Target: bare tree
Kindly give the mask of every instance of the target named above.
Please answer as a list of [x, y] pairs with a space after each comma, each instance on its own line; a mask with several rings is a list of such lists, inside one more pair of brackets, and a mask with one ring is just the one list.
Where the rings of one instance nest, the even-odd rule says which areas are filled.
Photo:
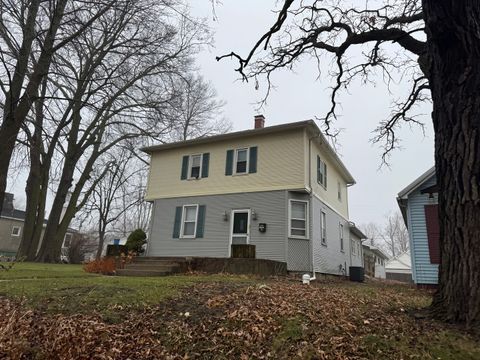
[[359, 227], [365, 235], [370, 245], [374, 246], [378, 245], [378, 242], [381, 238], [382, 231], [379, 226], [379, 225], [373, 222], [368, 222], [370, 223], [358, 225], [360, 226]]
[[24, 124], [34, 101], [39, 96], [38, 92], [44, 77], [48, 74], [53, 55], [94, 23], [98, 17], [103, 14], [114, 5], [115, 1], [89, 2], [84, 2], [78, 8], [79, 2], [70, 2], [66, 0], [49, 0], [45, 1], [35, 0], [10, 0], [0, 2], [0, 108], [2, 112], [2, 121], [0, 129], [0, 141], [2, 148], [0, 155], [0, 212], [2, 207], [7, 181], [8, 169], [19, 131]]
[[[334, 0], [316, 0], [304, 1], [284, 0], [273, 24], [260, 38], [245, 57], [234, 52], [217, 58], [232, 57], [239, 61], [238, 71], [244, 79], [266, 77], [268, 85], [276, 69], [290, 69], [302, 59], [310, 56], [316, 59], [326, 55], [333, 61], [335, 68], [330, 70], [334, 83], [331, 95], [331, 107], [323, 119], [326, 133], [331, 133], [331, 125], [338, 111], [337, 94], [359, 76], [369, 82], [372, 71], [379, 70], [387, 81], [392, 78], [392, 72], [403, 69], [403, 79], [411, 79], [411, 91], [405, 100], [398, 103], [391, 116], [378, 124], [376, 140], [384, 143], [384, 161], [397, 144], [396, 130], [402, 123], [421, 124], [412, 111], [417, 103], [431, 98], [433, 105], [432, 117], [435, 135], [435, 160], [439, 197], [440, 247], [441, 259], [438, 288], [431, 308], [436, 316], [448, 321], [465, 323], [469, 326], [480, 327], [480, 278], [477, 271], [480, 266], [480, 212], [478, 182], [480, 178], [480, 105], [479, 101], [480, 75], [478, 59], [480, 52], [480, 2], [451, 0], [414, 0], [366, 1], [357, 6]], [[352, 49], [362, 47], [362, 59], [350, 56]]]
[[386, 217], [386, 223], [382, 231], [381, 236], [383, 240], [386, 250], [393, 258], [409, 250], [409, 241], [408, 232], [403, 220], [402, 216], [398, 211], [390, 214]]

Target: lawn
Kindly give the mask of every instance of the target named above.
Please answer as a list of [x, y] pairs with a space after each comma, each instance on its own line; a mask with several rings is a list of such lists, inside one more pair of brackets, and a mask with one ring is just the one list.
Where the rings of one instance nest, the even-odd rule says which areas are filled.
[[71, 265], [58, 265], [18, 264], [12, 271], [1, 273], [0, 290], [0, 358], [79, 359], [101, 358], [118, 359], [175, 359], [192, 358], [247, 359], [251, 358], [296, 359], [480, 359], [479, 338], [462, 330], [418, 315], [431, 301], [430, 293], [405, 286], [378, 283], [358, 284], [342, 281], [316, 281], [309, 286], [303, 285], [296, 279], [263, 279], [222, 275], [187, 275], [156, 278], [130, 278], [97, 276], [84, 273], [80, 267]]

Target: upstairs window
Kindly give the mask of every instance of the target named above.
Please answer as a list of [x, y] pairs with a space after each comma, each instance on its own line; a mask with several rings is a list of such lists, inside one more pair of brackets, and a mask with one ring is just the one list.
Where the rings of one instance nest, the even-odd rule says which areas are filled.
[[327, 189], [327, 166], [325, 162], [321, 160], [321, 159], [318, 155], [317, 158], [317, 181], [320, 185], [326, 189]]
[[342, 201], [342, 189], [340, 181], [338, 181], [337, 184], [337, 197], [339, 201]]
[[248, 171], [248, 158], [249, 150], [248, 148], [246, 149], [238, 149], [236, 150], [235, 159], [235, 174], [246, 174]]
[[12, 229], [11, 236], [15, 236], [16, 237], [20, 236], [21, 231], [21, 227], [19, 226], [13, 226]]
[[203, 155], [200, 154], [196, 155], [191, 155], [189, 161], [190, 166], [189, 171], [189, 178], [192, 179], [196, 179], [200, 178], [201, 173], [202, 161], [202, 156]]
[[307, 232], [308, 214], [307, 206], [309, 204], [305, 201], [300, 201], [290, 200], [290, 232], [289, 236], [297, 238], [308, 238]]
[[210, 153], [204, 153], [202, 154], [186, 155], [182, 157], [181, 170], [181, 180], [194, 179], [207, 178], [209, 173], [209, 163]]

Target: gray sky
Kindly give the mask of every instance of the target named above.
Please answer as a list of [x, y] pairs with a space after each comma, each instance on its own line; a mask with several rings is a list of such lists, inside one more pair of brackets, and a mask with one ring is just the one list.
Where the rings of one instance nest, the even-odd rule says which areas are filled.
[[[191, 2], [193, 15], [207, 18], [215, 33], [215, 47], [200, 53], [198, 60], [202, 75], [213, 84], [221, 98], [227, 101], [225, 108], [225, 116], [233, 122], [235, 131], [253, 127], [253, 115], [260, 112], [266, 116], [266, 126], [320, 117], [325, 115], [329, 105], [329, 82], [316, 81], [317, 73], [314, 61], [305, 60], [295, 68], [295, 73], [285, 71], [276, 73], [274, 80], [277, 89], [270, 95], [267, 106], [256, 112], [257, 104], [264, 94], [265, 84], [260, 82], [260, 90], [256, 91], [253, 82], [245, 83], [238, 80], [238, 74], [233, 71], [238, 65], [235, 61], [226, 59], [218, 63], [214, 57], [234, 51], [244, 56], [262, 34], [272, 25], [276, 15], [270, 11], [275, 8], [276, 0], [259, 0], [225, 1], [216, 7], [217, 21], [213, 21], [211, 3], [207, 0], [196, 0]], [[382, 223], [386, 214], [397, 209], [396, 194], [418, 176], [433, 165], [433, 131], [430, 119], [431, 106], [427, 104], [418, 109], [426, 123], [425, 137], [419, 128], [404, 126], [399, 133], [402, 149], [394, 151], [390, 160], [391, 167], [380, 169], [382, 149], [368, 141], [374, 136], [372, 132], [380, 120], [384, 119], [390, 112], [392, 100], [398, 99], [409, 90], [407, 81], [392, 87], [394, 93], [390, 94], [380, 78], [375, 86], [356, 83], [347, 92], [343, 92], [341, 98], [340, 118], [336, 126], [343, 130], [338, 140], [340, 157], [358, 183], [349, 189], [349, 199], [350, 219], [358, 224], [372, 221]], [[322, 72], [326, 74], [331, 63], [324, 61]]]
[[[203, 76], [213, 84], [219, 96], [227, 102], [223, 114], [234, 124], [234, 130], [241, 130], [253, 127], [253, 116], [258, 113], [265, 114], [267, 126], [324, 116], [329, 107], [330, 83], [324, 79], [316, 82], [317, 70], [314, 61], [304, 61], [291, 72], [285, 71], [276, 73], [273, 80], [277, 88], [269, 97], [267, 106], [257, 112], [257, 103], [264, 95], [265, 83], [260, 82], [260, 89], [256, 91], [253, 82], [247, 83], [238, 80], [238, 74], [233, 71], [238, 65], [235, 61], [226, 59], [218, 63], [214, 57], [233, 51], [245, 55], [262, 34], [272, 25], [275, 17], [271, 10], [275, 8], [276, 0], [226, 0], [215, 8], [218, 20], [214, 22], [210, 0], [193, 0], [190, 4], [193, 16], [207, 18], [215, 34], [215, 46], [199, 54], [197, 62]], [[391, 168], [379, 168], [381, 161], [381, 149], [369, 141], [377, 124], [389, 114], [392, 100], [397, 99], [409, 89], [406, 82], [393, 87], [393, 94], [389, 94], [380, 77], [376, 86], [357, 83], [341, 96], [340, 120], [334, 126], [343, 129], [338, 139], [339, 155], [358, 183], [349, 189], [350, 220], [360, 224], [372, 221], [382, 223], [386, 214], [397, 209], [396, 194], [418, 176], [433, 165], [433, 132], [429, 115], [423, 117], [426, 123], [425, 138], [419, 129], [406, 126], [397, 134], [402, 138], [401, 149], [394, 152], [390, 160]], [[25, 175], [10, 177], [7, 191], [13, 191], [19, 208], [25, 207]], [[428, 104], [419, 109], [422, 114], [430, 114], [432, 108]], [[327, 75], [331, 63], [324, 61], [322, 71]]]

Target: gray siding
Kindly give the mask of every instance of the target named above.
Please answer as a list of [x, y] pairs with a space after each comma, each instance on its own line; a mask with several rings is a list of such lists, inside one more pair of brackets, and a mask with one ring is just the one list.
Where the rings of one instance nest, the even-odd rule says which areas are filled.
[[416, 284], [438, 284], [438, 265], [430, 263], [427, 232], [424, 208], [425, 204], [436, 204], [438, 201], [436, 194], [433, 199], [429, 199], [429, 194], [421, 194], [421, 189], [426, 188], [436, 183], [436, 178], [433, 176], [415, 191], [408, 196], [408, 204], [407, 215], [412, 261], [412, 271], [413, 279]]
[[[254, 209], [257, 215], [257, 220], [251, 219], [250, 226], [250, 244], [256, 245], [256, 252], [257, 258], [268, 259], [287, 262], [285, 229], [286, 219], [286, 191], [272, 191], [270, 192], [244, 193], [234, 194], [202, 196], [155, 200], [152, 220], [150, 240], [147, 252], [148, 256], [187, 256], [210, 257], [229, 257], [230, 227], [230, 213], [232, 209]], [[175, 212], [175, 207], [188, 204], [206, 205], [204, 237], [195, 239], [177, 239], [172, 237]], [[267, 223], [267, 230], [264, 234], [258, 231], [259, 223]], [[227, 221], [223, 220], [223, 215], [226, 211], [229, 217]]]
[[[311, 249], [312, 227], [312, 216], [310, 195], [298, 192], [288, 192], [288, 199], [308, 201], [309, 203], [308, 209], [309, 217], [308, 221], [309, 225], [308, 234], [308, 239], [288, 238], [288, 253], [287, 269], [290, 271], [303, 271], [308, 272], [312, 270], [311, 260], [312, 262]], [[288, 221], [287, 219], [285, 230], [286, 237], [288, 237]], [[286, 203], [286, 218], [288, 218], [288, 200]]]
[[[315, 272], [326, 273], [340, 275], [342, 274], [342, 269], [345, 269], [345, 274], [348, 275], [349, 266], [351, 266], [350, 247], [350, 236], [348, 222], [341, 216], [326, 205], [316, 197], [312, 197], [311, 204], [311, 214], [314, 221], [311, 221], [312, 227], [314, 255], [314, 264]], [[326, 245], [321, 244], [321, 211], [326, 213], [327, 226], [326, 227]], [[344, 250], [341, 252], [339, 224], [344, 225]]]

